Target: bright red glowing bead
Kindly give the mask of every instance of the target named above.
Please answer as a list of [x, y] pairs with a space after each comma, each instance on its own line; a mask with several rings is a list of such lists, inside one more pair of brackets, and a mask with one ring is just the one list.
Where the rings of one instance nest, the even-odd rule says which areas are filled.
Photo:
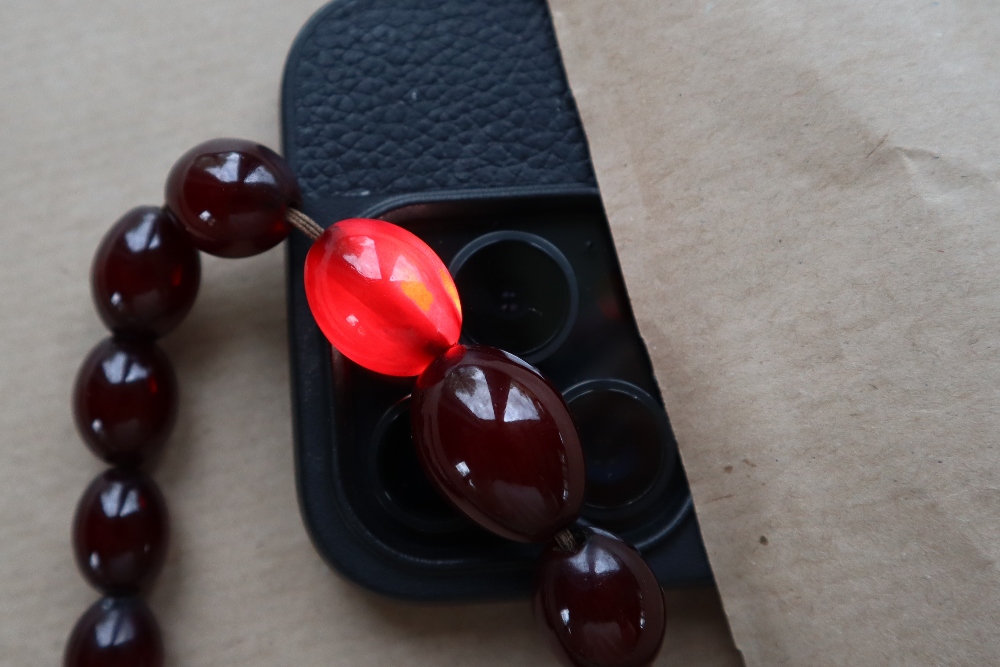
[[435, 252], [415, 235], [391, 223], [369, 219], [348, 219], [331, 226], [315, 241], [306, 258], [304, 278], [306, 294], [312, 312], [320, 328], [334, 347], [351, 360], [375, 372], [397, 376], [417, 376], [439, 355], [458, 341], [462, 320], [460, 300], [451, 275]]

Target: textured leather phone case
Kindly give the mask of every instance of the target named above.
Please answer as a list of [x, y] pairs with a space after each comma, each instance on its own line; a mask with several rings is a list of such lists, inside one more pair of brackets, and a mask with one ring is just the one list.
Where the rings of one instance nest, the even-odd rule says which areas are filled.
[[[304, 27], [287, 59], [282, 106], [284, 153], [300, 181], [304, 198], [303, 209], [323, 226], [348, 217], [381, 217], [403, 209], [464, 222], [462, 202], [469, 204], [469, 219], [497, 211], [519, 211], [540, 221], [526, 231], [541, 235], [548, 220], [567, 219], [551, 228], [556, 245], [583, 237], [586, 224], [607, 259], [602, 261], [624, 313], [619, 329], [644, 370], [649, 360], [634, 327], [600, 201], [583, 130], [565, 78], [547, 7], [543, 0], [339, 0], [326, 6]], [[477, 533], [408, 538], [406, 529], [394, 534], [390, 517], [383, 522], [353, 488], [368, 484], [358, 460], [367, 456], [369, 427], [351, 404], [360, 397], [389, 404], [407, 390], [400, 383], [357, 372], [330, 348], [309, 314], [302, 285], [302, 269], [310, 241], [294, 234], [288, 245], [289, 320], [295, 419], [297, 481], [304, 520], [319, 551], [342, 573], [365, 586], [395, 596], [426, 600], [469, 599], [515, 595], [528, 591], [536, 547], [510, 543]], [[666, 585], [706, 582], [711, 576], [681, 470], [676, 511], [636, 539]], [[437, 224], [430, 242], [439, 253], [455, 253], [447, 224]], [[649, 370], [646, 392], [657, 393]], [[598, 251], [588, 245], [579, 257]], [[583, 304], [596, 312], [596, 302]]]
[[431, 2], [419, 0], [342, 0], [326, 7], [302, 32], [286, 73], [284, 98], [285, 152], [297, 171], [306, 199], [356, 198], [359, 210], [389, 196], [458, 191], [597, 191], [585, 138], [566, 82], [545, 2], [462, 0]]

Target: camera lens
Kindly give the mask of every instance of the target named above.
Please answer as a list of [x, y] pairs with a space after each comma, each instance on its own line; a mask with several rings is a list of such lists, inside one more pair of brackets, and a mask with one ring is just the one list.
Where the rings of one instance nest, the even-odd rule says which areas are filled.
[[567, 336], [575, 318], [578, 305], [578, 291], [574, 274], [568, 261], [554, 245], [539, 236], [522, 232], [507, 231], [484, 235], [460, 251], [452, 263], [452, 271], [463, 305], [463, 334], [468, 341], [503, 348], [530, 361], [537, 361], [555, 350]]
[[632, 384], [617, 380], [596, 380], [571, 388], [566, 394], [567, 402], [578, 428], [586, 460], [587, 484], [584, 513], [596, 519], [622, 519], [643, 510], [660, 495], [673, 472], [677, 457], [676, 448], [665, 412], [649, 394]]
[[412, 527], [425, 532], [445, 532], [462, 527], [466, 523], [429, 482], [419, 462], [411, 435], [409, 401], [408, 397], [388, 411], [377, 425], [373, 437], [374, 460], [379, 499], [384, 507], [395, 517]]

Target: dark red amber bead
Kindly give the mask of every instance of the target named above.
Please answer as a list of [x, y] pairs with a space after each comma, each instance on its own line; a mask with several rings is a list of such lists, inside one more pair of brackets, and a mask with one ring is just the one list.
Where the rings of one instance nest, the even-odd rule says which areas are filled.
[[226, 257], [245, 257], [263, 252], [283, 240], [290, 233], [285, 218], [287, 209], [298, 204], [301, 195], [294, 175], [282, 157], [265, 146], [241, 139], [215, 139], [196, 146], [181, 157], [173, 167], [167, 179], [166, 190], [167, 205], [190, 234], [196, 247], [210, 254]]
[[198, 291], [200, 279], [200, 256], [187, 235], [164, 209], [153, 207], [138, 207], [126, 213], [106, 234], [97, 251], [92, 267], [91, 279], [94, 302], [104, 323], [116, 333], [128, 335], [161, 336], [176, 327], [191, 309]]
[[576, 545], [570, 550], [553, 543], [543, 551], [537, 570], [533, 603], [536, 620], [555, 652], [565, 664], [580, 667], [643, 667], [653, 662], [662, 644], [666, 625], [666, 614], [662, 591], [652, 571], [636, 550], [615, 536], [597, 529], [573, 530]]
[[176, 378], [168, 357], [152, 341], [126, 341], [108, 338], [97, 345], [89, 354], [79, 370], [74, 388], [73, 405], [76, 424], [87, 445], [104, 460], [119, 465], [137, 465], [156, 453], [168, 437], [175, 421], [178, 397]]
[[159, 490], [150, 478], [136, 470], [110, 469], [95, 478], [85, 491], [78, 504], [73, 526], [73, 544], [78, 566], [87, 580], [97, 588], [107, 593], [136, 592], [150, 582], [162, 566], [168, 541], [168, 520], [165, 502]]
[[348, 219], [331, 226], [315, 241], [307, 256], [304, 277], [306, 293], [311, 311], [323, 333], [337, 350], [357, 364], [379, 373], [397, 376], [417, 376], [432, 360], [457, 342], [461, 331], [461, 307], [453, 280], [439, 257], [419, 238], [398, 226], [380, 220]]
[[133, 597], [103, 598], [91, 606], [80, 618], [71, 632], [65, 651], [63, 667], [162, 667], [164, 660], [161, 632], [154, 616], [142, 601]]
[[417, 378], [411, 410], [414, 441], [423, 469], [449, 500], [468, 516], [487, 529], [509, 539], [525, 542], [542, 542], [577, 518], [582, 503], [584, 488], [584, 459], [575, 426], [560, 393], [535, 369], [511, 354], [489, 347], [456, 345], [436, 360]]

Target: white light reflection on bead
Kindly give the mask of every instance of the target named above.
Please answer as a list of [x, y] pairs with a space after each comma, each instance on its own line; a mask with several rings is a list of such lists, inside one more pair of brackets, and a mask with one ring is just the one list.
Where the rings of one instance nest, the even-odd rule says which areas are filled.
[[208, 167], [205, 171], [211, 174], [224, 183], [236, 183], [239, 179], [239, 169], [241, 156], [235, 152], [228, 155], [224, 164], [216, 166]]
[[611, 554], [599, 549], [588, 550], [584, 549], [569, 560], [569, 564], [576, 570], [581, 573], [590, 573], [598, 575], [617, 571], [621, 569], [621, 564]]
[[102, 369], [108, 381], [114, 384], [120, 384], [124, 378], [127, 364], [127, 355], [123, 352], [117, 352], [109, 359], [102, 362]]
[[475, 416], [483, 420], [492, 421], [496, 418], [494, 413], [490, 391], [488, 384], [482, 369], [475, 367], [461, 367], [455, 370], [456, 379], [459, 385], [455, 389], [455, 395]]
[[136, 630], [130, 618], [119, 611], [113, 611], [103, 620], [95, 626], [95, 639], [98, 646], [102, 648], [107, 648], [126, 644], [134, 639], [136, 635]]
[[121, 508], [118, 513], [119, 517], [127, 516], [137, 512], [141, 509], [137, 490], [131, 489], [127, 494]]
[[124, 500], [122, 497], [124, 490], [124, 485], [116, 482], [103, 492], [100, 497], [101, 506], [106, 517], [124, 517], [140, 511], [141, 506], [137, 489], [132, 489], [124, 494]]
[[119, 482], [113, 482], [105, 491], [101, 493], [100, 500], [101, 506], [105, 516], [110, 517], [117, 517], [125, 487]]
[[136, 253], [159, 246], [159, 236], [153, 234], [155, 219], [155, 215], [145, 215], [139, 225], [125, 233], [125, 241], [130, 250]]
[[464, 461], [459, 461], [455, 467], [456, 469], [462, 477], [467, 477], [470, 473], [470, 469]]
[[570, 610], [565, 608], [560, 611], [560, 617], [564, 625], [568, 627], [570, 622]]
[[390, 282], [422, 282], [422, 277], [414, 264], [405, 255], [399, 255], [394, 265], [390, 278]]
[[609, 554], [598, 551], [594, 560], [593, 571], [596, 574], [602, 574], [616, 571], [620, 569], [618, 561]]
[[528, 397], [518, 385], [512, 383], [508, 394], [507, 403], [505, 408], [503, 421], [506, 423], [531, 420], [540, 420], [540, 416], [537, 408], [533, 401]]
[[382, 276], [377, 252], [374, 240], [368, 237], [359, 237], [352, 239], [354, 252], [343, 254], [343, 259], [355, 269], [363, 277], [373, 280], [380, 280]]
[[135, 628], [130, 619], [125, 618], [117, 630], [114, 640], [114, 644], [115, 646], [127, 644], [135, 637], [136, 633]]
[[137, 364], [130, 364], [125, 380], [126, 383], [142, 380], [148, 378], [149, 373], [147, 369]]
[[146, 379], [149, 374], [148, 370], [140, 365], [129, 363], [127, 353], [120, 351], [114, 354], [111, 358], [102, 362], [102, 369], [107, 380], [113, 384], [119, 384], [123, 382], [132, 382]]
[[107, 648], [111, 646], [113, 642], [115, 633], [115, 628], [119, 619], [119, 614], [113, 612], [95, 626], [95, 639], [98, 646], [102, 648]]
[[263, 166], [257, 166], [244, 180], [245, 183], [250, 184], [256, 184], [277, 185], [277, 184], [272, 174]]

